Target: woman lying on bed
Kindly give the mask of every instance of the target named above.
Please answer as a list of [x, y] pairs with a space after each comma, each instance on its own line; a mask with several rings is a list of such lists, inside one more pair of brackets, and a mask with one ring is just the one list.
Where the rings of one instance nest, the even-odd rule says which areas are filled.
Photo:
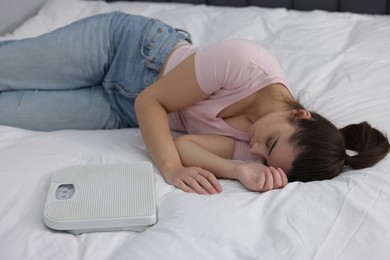
[[[366, 123], [348, 126], [340, 130], [318, 114], [310, 112], [297, 103], [276, 59], [265, 48], [246, 40], [228, 40], [205, 47], [192, 47], [188, 34], [155, 20], [116, 12], [87, 18], [37, 38], [0, 43], [0, 124], [36, 130], [80, 129], [109, 129], [139, 126], [150, 155], [168, 183], [188, 192], [211, 194], [221, 192], [221, 187], [216, 178], [236, 179], [252, 191], [264, 191], [284, 187], [288, 181], [307, 181], [329, 179], [338, 175], [346, 164], [356, 169], [373, 166], [389, 152], [389, 143], [384, 135]], [[182, 131], [188, 134], [173, 140], [170, 130]], [[357, 150], [357, 155], [349, 156], [345, 149]]]

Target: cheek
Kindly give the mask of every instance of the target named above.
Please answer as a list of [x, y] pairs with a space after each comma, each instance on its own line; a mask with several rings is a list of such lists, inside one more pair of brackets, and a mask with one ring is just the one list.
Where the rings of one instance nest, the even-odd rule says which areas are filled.
[[291, 167], [292, 163], [295, 158], [295, 155], [292, 149], [292, 148], [287, 146], [282, 150], [275, 151], [275, 153], [271, 155], [268, 161], [270, 166], [272, 166], [275, 168], [280, 168], [287, 174], [289, 171]]
[[286, 171], [286, 166], [284, 162], [283, 158], [278, 157], [276, 158], [274, 157], [276, 156], [268, 158], [268, 165], [273, 167], [277, 169], [277, 168], [281, 168], [284, 171]]

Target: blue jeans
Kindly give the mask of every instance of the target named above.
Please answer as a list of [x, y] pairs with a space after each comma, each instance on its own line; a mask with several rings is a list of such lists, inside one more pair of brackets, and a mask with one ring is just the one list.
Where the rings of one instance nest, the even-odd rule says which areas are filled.
[[138, 126], [134, 108], [134, 102], [137, 95], [145, 88], [157, 80], [165, 60], [173, 48], [180, 42], [189, 39], [189, 35], [173, 28], [159, 21], [140, 16], [115, 12], [86, 18], [72, 24], [39, 37], [22, 40], [0, 42], [0, 124], [36, 130], [81, 129], [108, 129]]

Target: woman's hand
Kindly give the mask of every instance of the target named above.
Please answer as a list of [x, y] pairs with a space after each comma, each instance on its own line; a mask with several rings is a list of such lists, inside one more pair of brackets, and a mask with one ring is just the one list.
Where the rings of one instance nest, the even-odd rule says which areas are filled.
[[222, 191], [222, 188], [215, 175], [210, 172], [199, 167], [183, 167], [173, 172], [170, 172], [169, 176], [166, 176], [166, 181], [170, 184], [186, 192], [189, 192], [201, 194], [216, 194]]
[[266, 166], [260, 163], [250, 162], [252, 163], [247, 163], [237, 164], [236, 169], [237, 179], [248, 189], [254, 191], [263, 192], [268, 191], [274, 189], [282, 188], [288, 184], [288, 180], [286, 175], [282, 169], [274, 169], [276, 168]]

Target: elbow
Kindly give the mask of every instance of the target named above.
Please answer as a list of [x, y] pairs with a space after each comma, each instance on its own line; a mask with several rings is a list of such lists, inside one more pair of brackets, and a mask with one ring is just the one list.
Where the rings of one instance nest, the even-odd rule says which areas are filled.
[[182, 148], [189, 144], [190, 140], [189, 141], [188, 135], [183, 135], [176, 137], [174, 140], [174, 142], [178, 150], [180, 150], [180, 148]]
[[187, 145], [192, 143], [194, 144], [196, 143], [195, 138], [193, 135], [189, 134], [184, 134], [179, 136], [174, 139], [175, 144], [180, 146]]
[[179, 154], [181, 158], [182, 162], [184, 166], [190, 166], [189, 163], [188, 158], [189, 160], [189, 156], [194, 150], [194, 143], [191, 139], [191, 136], [189, 135], [183, 135], [174, 139], [174, 143]]

